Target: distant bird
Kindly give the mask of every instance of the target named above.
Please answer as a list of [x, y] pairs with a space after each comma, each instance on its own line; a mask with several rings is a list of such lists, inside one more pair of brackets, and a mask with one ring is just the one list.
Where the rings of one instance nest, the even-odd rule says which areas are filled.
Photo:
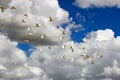
[[52, 17], [50, 15], [49, 17], [49, 21], [54, 21]]
[[27, 30], [31, 30], [30, 26], [29, 28], [28, 26]]
[[49, 51], [51, 48], [49, 45], [48, 47]]
[[75, 50], [71, 49], [72, 52], [75, 52], [73, 51]]
[[83, 43], [86, 43], [87, 39], [88, 38], [83, 38]]
[[76, 29], [75, 32], [78, 33], [79, 31], [80, 30]]
[[89, 59], [90, 58], [89, 55], [84, 56], [87, 58], [85, 59]]
[[82, 47], [83, 48], [79, 48], [83, 50], [86, 48]]
[[3, 13], [4, 11], [4, 7], [2, 6], [0, 6], [0, 9]]
[[98, 56], [101, 58], [102, 58], [102, 56]]
[[73, 60], [75, 59], [71, 58], [71, 62], [75, 61]]
[[24, 16], [28, 17], [28, 14], [24, 14]]
[[25, 40], [23, 41], [28, 43], [29, 41], [30, 40]]
[[65, 58], [64, 54], [62, 57], [61, 55], [61, 58]]
[[88, 50], [85, 50], [85, 52], [88, 52]]
[[70, 45], [70, 49], [73, 49], [72, 45], [71, 47]]
[[16, 7], [14, 6], [12, 6], [11, 9], [16, 10]]
[[83, 54], [79, 55], [82, 57], [85, 55]]
[[99, 54], [96, 50], [95, 55], [98, 56], [99, 56]]
[[23, 18], [22, 21], [24, 24], [26, 22]]
[[94, 64], [94, 61], [92, 59], [91, 64]]
[[32, 35], [32, 33], [28, 33], [28, 35], [26, 36], [31, 37]]
[[59, 37], [61, 41], [62, 40], [65, 38], [62, 36]]
[[95, 55], [98, 57], [102, 58], [102, 56], [98, 53], [100, 52], [95, 52]]
[[37, 23], [36, 22], [35, 27], [39, 27], [41, 26]]
[[62, 45], [62, 48], [66, 48], [66, 45]]
[[48, 37], [46, 36], [48, 35], [44, 34], [42, 36], [41, 34], [41, 39], [44, 39]]
[[62, 35], [66, 35], [66, 32], [64, 31], [62, 31]]
[[74, 52], [74, 50], [72, 46], [70, 46], [71, 51]]

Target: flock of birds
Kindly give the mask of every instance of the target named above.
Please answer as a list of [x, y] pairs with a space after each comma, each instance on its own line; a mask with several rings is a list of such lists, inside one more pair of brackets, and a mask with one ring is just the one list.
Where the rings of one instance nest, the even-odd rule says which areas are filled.
[[[44, 33], [43, 36], [42, 34], [40, 38], [42, 39], [46, 39], [47, 37], [46, 33], [45, 35]], [[49, 15], [49, 21], [51, 22], [55, 20], [50, 16]], [[5, 7], [1, 6], [0, 7], [1, 12], [4, 12], [4, 8]], [[14, 6], [10, 6], [12, 7], [9, 9], [16, 10], [18, 9]], [[40, 24], [39, 23], [35, 23], [35, 27], [40, 27]], [[27, 36], [30, 37], [32, 36], [32, 33], [26, 33]], [[26, 17], [27, 17], [28, 19], [29, 15], [25, 13], [25, 14], [22, 15]], [[21, 22], [25, 23], [27, 21], [24, 19], [22, 19]], [[27, 31], [30, 31], [32, 29], [29, 27], [28, 26]], [[24, 42], [29, 42], [28, 38], [27, 40], [24, 40]], [[62, 34], [65, 34], [65, 31], [62, 31]], [[65, 38], [63, 37], [63, 36], [59, 38], [61, 39]], [[7, 35], [7, 33], [3, 33], [6, 35]], [[1, 18], [0, 21], [1, 22], [2, 22]]]
[[[93, 58], [94, 57], [98, 58], [102, 58], [103, 56], [99, 53], [101, 52], [95, 51], [93, 54], [93, 56], [88, 55], [89, 50], [84, 47], [80, 48], [79, 49], [83, 51], [82, 54], [78, 55], [84, 60], [90, 60], [91, 62], [89, 63], [94, 64], [95, 62]], [[72, 46], [62, 45], [62, 49], [70, 49], [71, 52], [75, 53], [75, 51], [74, 46]], [[68, 57], [64, 55], [62, 55], [61, 54], [60, 58], [64, 59]], [[71, 57], [70, 60], [72, 63], [74, 61], [74, 57]], [[83, 43], [86, 43], [87, 39], [88, 38], [84, 38], [83, 41]], [[48, 49], [51, 50], [53, 48], [50, 46], [48, 46]]]
[[[81, 54], [80, 56], [85, 60], [91, 59], [91, 58], [88, 54]], [[59, 37], [61, 41], [62, 40], [64, 39], [64, 34], [65, 36], [67, 32], [63, 31], [61, 31], [61, 35], [63, 35]], [[99, 52], [95, 51], [97, 52], [94, 53], [97, 57], [102, 58], [102, 57]], [[45, 34], [43, 34], [43, 36], [42, 34], [40, 38], [42, 39], [46, 39], [48, 36]], [[69, 48], [73, 53], [74, 51], [74, 47], [73, 46], [69, 46]], [[49, 15], [49, 21], [51, 22], [55, 20], [50, 16]], [[90, 50], [88, 50], [83, 47], [83, 48], [80, 49], [85, 51], [85, 53], [87, 53], [88, 51]], [[4, 12], [4, 8], [5, 7], [1, 6], [0, 7], [1, 12]], [[16, 10], [18, 9], [14, 6], [12, 6], [11, 8], [12, 10]], [[37, 23], [36, 22], [35, 27], [40, 27], [40, 25], [41, 24]], [[28, 14], [24, 14], [22, 15], [28, 18], [30, 16]], [[27, 33], [27, 36], [30, 37], [32, 36], [32, 33]], [[92, 58], [91, 64], [94, 64], [95, 63], [93, 59]], [[65, 49], [66, 47], [66, 45], [62, 45], [62, 48]], [[24, 19], [22, 19], [22, 22], [24, 23], [27, 21]], [[79, 33], [79, 29], [76, 29], [75, 32], [78, 33]], [[85, 43], [87, 39], [88, 38], [84, 38], [83, 41]], [[24, 40], [24, 42], [29, 42], [29, 39], [25, 39], [27, 40]], [[29, 26], [27, 29], [28, 31], [32, 29], [30, 27]], [[66, 58], [66, 56], [62, 55], [63, 56], [59, 56], [62, 58]], [[72, 63], [74, 60], [74, 58], [69, 59], [71, 60]], [[51, 50], [51, 46], [48, 46], [48, 49]], [[5, 34], [6, 34], [6, 33], [5, 32]]]
[[[84, 60], [89, 60], [90, 59], [91, 60], [91, 64], [94, 64], [96, 62], [92, 59], [92, 55], [90, 58], [90, 55], [86, 54], [90, 51], [84, 47], [83, 47], [79, 49], [82, 50], [83, 50], [84, 53], [80, 54], [79, 56]], [[96, 57], [101, 58], [102, 58], [102, 55], [97, 51], [95, 51], [93, 55]], [[69, 46], [69, 50], [70, 48], [71, 52], [74, 52], [75, 54], [73, 46]], [[67, 57], [64, 55], [62, 55], [61, 58], [65, 59]], [[62, 45], [62, 48], [65, 49], [66, 49], [66, 45]], [[73, 62], [74, 60], [73, 56], [71, 59], [70, 57], [70, 61]]]

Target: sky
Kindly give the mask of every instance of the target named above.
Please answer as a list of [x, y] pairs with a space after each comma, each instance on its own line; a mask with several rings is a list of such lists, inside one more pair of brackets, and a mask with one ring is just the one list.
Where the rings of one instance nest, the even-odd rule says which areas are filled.
[[[86, 29], [79, 34], [76, 34], [72, 36], [73, 40], [80, 42], [81, 40], [76, 39], [76, 35], [79, 35], [77, 36], [81, 35], [83, 39], [84, 36], [85, 38], [85, 36], [88, 32], [95, 31], [99, 29], [105, 30], [103, 29], [108, 29], [108, 28], [113, 30], [115, 32], [115, 36], [119, 36], [120, 35], [119, 28], [120, 30], [119, 24], [120, 26], [120, 18], [119, 13], [120, 15], [120, 9], [113, 6], [114, 7], [110, 7], [104, 8], [106, 7], [92, 8], [85, 8], [87, 9], [80, 8], [76, 6], [72, 5], [74, 4], [74, 0], [68, 0], [70, 1], [64, 0], [66, 1], [60, 0], [59, 1], [59, 3], [61, 7], [68, 11], [69, 11], [70, 17], [72, 17], [74, 21], [78, 24], [82, 24], [82, 26]], [[85, 22], [76, 18], [76, 14], [78, 13], [81, 14], [82, 17], [85, 17]]]
[[120, 78], [120, 38], [120, 0], [0, 0], [0, 58], [0, 80], [119, 80]]

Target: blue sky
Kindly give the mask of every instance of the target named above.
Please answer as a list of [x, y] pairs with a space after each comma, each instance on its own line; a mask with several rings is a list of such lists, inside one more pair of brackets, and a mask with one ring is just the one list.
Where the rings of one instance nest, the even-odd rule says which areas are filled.
[[[74, 22], [76, 22], [76, 24], [78, 24], [83, 25], [81, 26], [85, 29], [83, 30], [82, 30], [78, 33], [75, 32], [75, 29], [72, 29], [72, 32], [71, 39], [76, 42], [82, 42], [82, 40], [86, 35], [92, 31], [96, 31], [100, 29], [102, 30], [109, 29], [113, 30], [115, 35], [114, 35], [115, 37], [120, 35], [120, 9], [115, 7], [110, 7], [94, 8], [85, 8], [87, 9], [79, 8], [79, 7], [74, 5], [74, 0], [58, 0], [59, 2], [60, 7], [64, 9], [69, 12], [69, 17], [72, 17]], [[21, 49], [25, 51], [28, 56], [29, 56], [31, 52], [30, 53], [29, 49], [32, 48], [31, 44], [20, 43], [19, 42], [18, 47]], [[76, 16], [77, 13], [80, 13], [81, 17], [82, 15], [81, 19], [78, 19]], [[85, 21], [82, 20], [83, 17], [85, 17]]]
[[[74, 0], [59, 0], [59, 3], [61, 7], [69, 12], [70, 16], [71, 17], [72, 17], [74, 21], [78, 24], [82, 24], [82, 25], [85, 29], [85, 30], [81, 32], [76, 34], [77, 33], [73, 33], [72, 38], [74, 40], [78, 42], [82, 41], [81, 40], [81, 39], [76, 37], [76, 36], [83, 37], [81, 38], [85, 37], [85, 36], [88, 32], [95, 31], [99, 29], [103, 29], [101, 30], [107, 29], [111, 29], [115, 32], [115, 36], [119, 36], [120, 34], [119, 29], [120, 31], [120, 9], [115, 7], [109, 7], [105, 8], [107, 7], [101, 8], [91, 8], [83, 9], [78, 7], [74, 5], [73, 6]], [[76, 13], [80, 13], [81, 15], [85, 17], [86, 21], [87, 22], [84, 22], [80, 23], [78, 20], [77, 18], [76, 20]], [[92, 19], [95, 22], [93, 23], [92, 24]], [[92, 15], [95, 14], [94, 16]]]

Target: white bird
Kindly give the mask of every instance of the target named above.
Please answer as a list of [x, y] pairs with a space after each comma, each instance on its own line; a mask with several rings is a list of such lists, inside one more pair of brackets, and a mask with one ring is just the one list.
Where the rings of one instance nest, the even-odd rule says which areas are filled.
[[12, 6], [11, 9], [16, 10], [16, 7], [14, 6]]
[[74, 58], [69, 59], [71, 60], [72, 63], [74, 60]]
[[3, 12], [4, 11], [4, 7], [2, 6], [0, 6], [0, 10]]
[[35, 27], [39, 27], [41, 26], [37, 23], [36, 22]]
[[24, 14], [24, 16], [28, 17], [28, 14]]
[[41, 34], [41, 39], [44, 39], [48, 37], [46, 36], [48, 35], [44, 34], [42, 36]]
[[49, 17], [49, 21], [54, 21], [52, 17], [50, 15]]

